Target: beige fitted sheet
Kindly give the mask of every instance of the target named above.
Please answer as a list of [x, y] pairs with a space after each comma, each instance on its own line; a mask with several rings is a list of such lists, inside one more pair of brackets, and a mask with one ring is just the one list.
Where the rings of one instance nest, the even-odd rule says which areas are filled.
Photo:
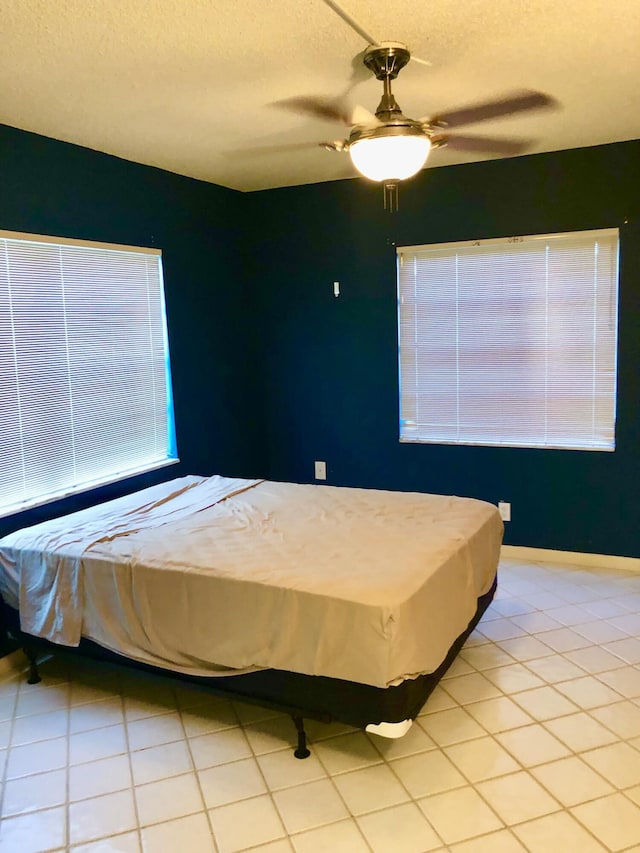
[[[82, 554], [82, 635], [126, 656], [197, 675], [229, 667], [240, 672], [267, 667], [338, 678], [384, 687], [436, 669], [476, 611], [478, 597], [489, 590], [496, 572], [503, 527], [495, 506], [478, 500], [444, 496], [261, 481], [240, 489], [232, 480], [229, 496], [201, 509], [172, 514], [164, 510], [164, 521], [93, 542]], [[0, 542], [0, 558], [8, 552]]]

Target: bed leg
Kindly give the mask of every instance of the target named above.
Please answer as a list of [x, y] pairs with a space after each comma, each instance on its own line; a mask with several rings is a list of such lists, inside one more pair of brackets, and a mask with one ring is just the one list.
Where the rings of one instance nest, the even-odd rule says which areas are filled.
[[29, 676], [26, 683], [32, 684], [36, 684], [41, 681], [41, 677], [39, 674], [37, 663], [37, 656], [35, 650], [29, 646], [24, 646], [23, 649], [29, 663]]
[[310, 751], [307, 747], [306, 742], [306, 735], [303, 718], [299, 716], [291, 716], [298, 734], [298, 742], [297, 747], [294, 751], [294, 756], [299, 759], [304, 759], [310, 756]]

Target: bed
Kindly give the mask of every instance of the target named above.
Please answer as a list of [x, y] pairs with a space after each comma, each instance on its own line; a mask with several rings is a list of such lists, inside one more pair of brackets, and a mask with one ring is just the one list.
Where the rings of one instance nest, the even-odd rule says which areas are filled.
[[503, 527], [496, 507], [483, 501], [448, 496], [189, 475], [77, 513], [15, 532], [0, 541], [0, 589], [8, 623], [30, 654], [35, 642], [64, 646], [209, 683], [215, 691], [289, 711], [298, 729], [298, 756], [307, 755], [303, 717], [339, 721], [387, 734], [402, 732], [414, 718], [490, 602], [494, 592]]

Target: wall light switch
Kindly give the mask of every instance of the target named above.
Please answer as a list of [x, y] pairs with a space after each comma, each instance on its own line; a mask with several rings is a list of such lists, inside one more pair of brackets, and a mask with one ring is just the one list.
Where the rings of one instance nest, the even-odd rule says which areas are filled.
[[315, 479], [322, 480], [326, 480], [327, 476], [326, 471], [326, 461], [315, 461]]
[[340, 282], [338, 281], [334, 281], [333, 284], [333, 289], [334, 295], [335, 297], [339, 297], [340, 293]]

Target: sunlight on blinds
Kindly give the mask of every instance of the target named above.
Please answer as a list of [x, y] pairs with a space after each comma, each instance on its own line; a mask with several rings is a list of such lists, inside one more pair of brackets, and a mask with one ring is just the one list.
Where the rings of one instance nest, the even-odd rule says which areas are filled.
[[398, 248], [401, 441], [496, 445], [597, 450], [615, 449], [618, 246], [617, 228], [598, 231]]
[[174, 431], [160, 252], [0, 232], [0, 515], [176, 461]]

